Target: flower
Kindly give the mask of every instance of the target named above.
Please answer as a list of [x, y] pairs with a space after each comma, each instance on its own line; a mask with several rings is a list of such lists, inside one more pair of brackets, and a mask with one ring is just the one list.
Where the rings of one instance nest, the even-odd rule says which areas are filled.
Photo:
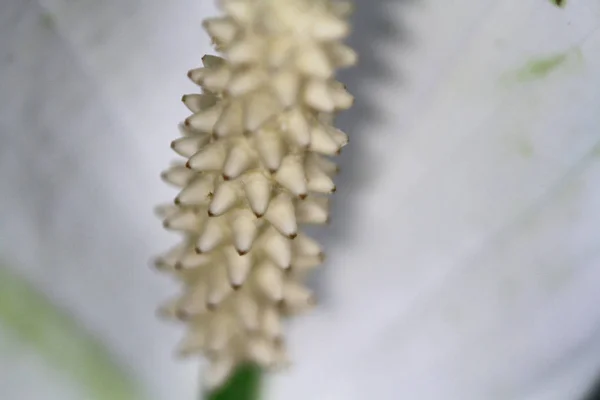
[[175, 274], [183, 283], [185, 293], [162, 308], [162, 314], [188, 322], [189, 332], [178, 349], [181, 354], [203, 353], [212, 363], [205, 382], [211, 387], [220, 385], [238, 363], [252, 361], [266, 368], [283, 367], [287, 362], [281, 318], [307, 310], [314, 304], [314, 296], [304, 283], [308, 273], [322, 263], [325, 254], [317, 242], [299, 230], [301, 224], [325, 224], [329, 219], [329, 195], [336, 190], [333, 179], [338, 167], [329, 157], [337, 155], [348, 142], [347, 135], [332, 125], [335, 113], [350, 108], [354, 98], [335, 77], [336, 70], [356, 63], [356, 53], [342, 42], [349, 33], [349, 4], [319, 0], [229, 0], [221, 2], [225, 16], [205, 20], [204, 26], [222, 57], [205, 55], [202, 67], [189, 71], [188, 77], [202, 88], [202, 93], [184, 95], [182, 101], [193, 114], [180, 126], [182, 137], [172, 142], [172, 149], [187, 161], [173, 164], [162, 176], [165, 181], [181, 189], [173, 205], [161, 206], [158, 211], [167, 229], [183, 233], [182, 243], [157, 260], [158, 266]]
[[[270, 375], [264, 399], [306, 400], [419, 399], [576, 398], [587, 389], [599, 366], [598, 247], [600, 158], [598, 148], [600, 61], [597, 2], [570, 1], [561, 9], [549, 1], [427, 2], [423, 0], [357, 0], [350, 45], [361, 54], [360, 65], [345, 72], [344, 79], [356, 97], [356, 104], [336, 121], [353, 139], [338, 160], [343, 172], [337, 176], [331, 225], [319, 241], [327, 251], [328, 267], [322, 271], [320, 306], [292, 323], [286, 331], [288, 350], [295, 363], [291, 372]], [[201, 54], [210, 52], [209, 40], [199, 39], [198, 19], [217, 14], [212, 1], [124, 1], [42, 2], [54, 16], [54, 29], [40, 23], [41, 2], [2, 2], [4, 65], [1, 71], [3, 110], [0, 116], [1, 207], [0, 240], [2, 258], [99, 337], [156, 399], [191, 399], [197, 395], [197, 359], [175, 363], [169, 355], [183, 325], [158, 324], [151, 311], [157, 302], [177, 290], [170, 281], [143, 268], [148, 257], [175, 237], [148, 215], [157, 202], [174, 194], [156, 178], [173, 154], [166, 144], [173, 138], [173, 123], [188, 116], [176, 99], [189, 88], [182, 66], [196, 65]], [[0, 347], [16, 350], [14, 356], [0, 357], [1, 370], [8, 372], [8, 398], [87, 398], [56, 372], [17, 350], [10, 337], [2, 335]]]

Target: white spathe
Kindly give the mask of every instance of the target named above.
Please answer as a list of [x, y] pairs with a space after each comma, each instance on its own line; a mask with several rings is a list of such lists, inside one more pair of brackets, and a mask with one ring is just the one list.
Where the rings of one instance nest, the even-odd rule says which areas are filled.
[[[378, 115], [350, 132], [353, 159], [345, 158], [332, 207], [332, 236], [324, 243], [328, 255], [323, 307], [292, 325], [288, 342], [294, 364], [288, 373], [272, 378], [267, 398], [292, 400], [430, 399], [576, 399], [599, 368], [599, 300], [600, 160], [595, 154], [600, 122], [600, 3], [569, 0], [563, 10], [544, 0], [499, 1], [485, 0], [388, 2], [374, 1], [357, 3], [358, 15], [384, 14], [406, 31], [411, 43], [403, 45], [393, 38], [373, 41], [370, 65], [385, 63], [392, 74], [379, 79], [359, 70], [350, 86], [358, 101], [378, 110]], [[98, 334], [147, 385], [156, 399], [195, 398], [198, 381], [195, 364], [178, 363], [170, 356], [180, 333], [155, 320], [154, 305], [176, 289], [143, 267], [150, 256], [172, 240], [151, 215], [153, 204], [175, 194], [155, 179], [172, 157], [168, 145], [176, 132], [176, 123], [190, 114], [177, 100], [191, 88], [185, 75], [210, 48], [199, 27], [201, 19], [217, 14], [212, 2], [96, 1], [47, 0], [39, 3], [10, 0], [2, 3], [0, 44], [9, 61], [1, 69], [0, 148], [1, 254]], [[565, 55], [560, 63], [534, 79], [515, 72], [558, 55]], [[380, 27], [367, 18], [359, 28], [364, 36]], [[48, 10], [54, 19], [52, 26], [40, 22]], [[343, 179], [345, 170], [353, 170], [353, 182]]]

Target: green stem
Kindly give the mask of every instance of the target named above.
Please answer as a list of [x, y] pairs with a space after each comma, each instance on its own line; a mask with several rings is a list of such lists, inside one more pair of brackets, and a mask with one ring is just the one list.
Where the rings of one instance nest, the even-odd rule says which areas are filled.
[[23, 344], [33, 349], [40, 355], [54, 368], [63, 372], [79, 384], [86, 395], [84, 397], [91, 400], [136, 400], [142, 398], [139, 388], [132, 379], [115, 361], [103, 345], [65, 313], [54, 306], [38, 291], [21, 277], [6, 268], [0, 267], [0, 328], [5, 330]]
[[211, 393], [205, 393], [203, 397], [208, 400], [255, 400], [259, 399], [261, 382], [261, 371], [259, 367], [251, 364], [247, 364], [239, 367], [224, 385]]

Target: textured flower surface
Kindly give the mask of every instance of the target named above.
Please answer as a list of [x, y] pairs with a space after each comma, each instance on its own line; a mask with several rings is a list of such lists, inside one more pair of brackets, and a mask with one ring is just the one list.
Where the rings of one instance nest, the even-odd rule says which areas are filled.
[[188, 161], [173, 164], [163, 175], [164, 180], [181, 189], [174, 202], [157, 209], [167, 229], [184, 232], [183, 242], [157, 260], [157, 267], [173, 272], [184, 284], [185, 293], [161, 309], [163, 314], [188, 322], [190, 331], [180, 346], [180, 354], [202, 352], [212, 361], [205, 380], [210, 387], [222, 384], [236, 365], [249, 360], [267, 368], [284, 366], [287, 362], [281, 323], [282, 317], [303, 311], [314, 304], [313, 295], [304, 283], [308, 272], [322, 263], [324, 257], [320, 244], [299, 230], [299, 224], [325, 224], [329, 218], [329, 195], [335, 191], [333, 179], [338, 167], [329, 157], [339, 154], [348, 141], [346, 134], [332, 126], [333, 114], [351, 107], [354, 99], [334, 77], [336, 69], [356, 64], [356, 53], [341, 42], [349, 33], [348, 15], [351, 4], [319, 0], [223, 0], [224, 16], [205, 20], [204, 26], [224, 58], [210, 55], [202, 57], [203, 67], [189, 71], [188, 77], [202, 88], [202, 93], [184, 95], [182, 100], [192, 113], [181, 126], [182, 137], [172, 142], [172, 149]]
[[[357, 99], [353, 107], [337, 119], [352, 141], [337, 159], [341, 168], [331, 209], [331, 227], [308, 232], [328, 251], [325, 268], [315, 271], [319, 308], [291, 320], [285, 338], [294, 367], [269, 379], [264, 398], [276, 400], [451, 399], [578, 400], [600, 368], [600, 315], [598, 286], [600, 281], [600, 162], [598, 147], [600, 119], [600, 2], [569, 0], [561, 8], [546, 0], [497, 1], [357, 0], [349, 44], [360, 54], [361, 63], [340, 76]], [[0, 4], [0, 255], [9, 266], [36, 285], [105, 343], [120, 362], [147, 386], [152, 399], [195, 399], [198, 392], [198, 363], [172, 360], [173, 346], [183, 335], [183, 325], [158, 323], [154, 306], [179, 290], [174, 282], [143, 267], [156, 250], [177, 243], [177, 236], [165, 231], [150, 214], [155, 205], [178, 194], [156, 178], [174, 156], [168, 144], [174, 137], [174, 126], [190, 114], [176, 99], [199, 89], [186, 78], [185, 71], [200, 65], [202, 55], [213, 52], [200, 21], [219, 14], [212, 1], [106, 0], [3, 0]], [[84, 398], [58, 370], [49, 368], [27, 349], [22, 353], [0, 326], [0, 390], [3, 400], [42, 399], [79, 400]]]

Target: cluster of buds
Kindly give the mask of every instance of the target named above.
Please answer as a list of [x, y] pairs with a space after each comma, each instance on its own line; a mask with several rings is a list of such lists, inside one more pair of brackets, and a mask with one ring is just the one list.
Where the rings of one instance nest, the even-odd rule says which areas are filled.
[[210, 362], [205, 382], [212, 387], [220, 385], [240, 362], [254, 362], [266, 368], [278, 368], [287, 364], [281, 321], [287, 316], [302, 312], [314, 305], [313, 295], [304, 283], [309, 272], [324, 261], [321, 245], [298, 229], [301, 224], [323, 224], [329, 221], [329, 195], [336, 190], [332, 179], [339, 169], [332, 159], [348, 141], [347, 135], [332, 125], [336, 113], [352, 106], [353, 98], [335, 77], [336, 70], [356, 64], [356, 53], [343, 42], [349, 32], [348, 16], [352, 8], [346, 2], [326, 0], [222, 0], [223, 16], [204, 21], [204, 26], [221, 57], [208, 55], [202, 57], [203, 67], [191, 70], [188, 77], [202, 88], [201, 93], [184, 95], [182, 101], [193, 114], [180, 125], [182, 136], [171, 143], [173, 150], [185, 159], [163, 172], [163, 180], [181, 189], [174, 203], [158, 207], [165, 228], [182, 233], [182, 243], [157, 259], [157, 266], [177, 277], [184, 287], [184, 293], [161, 308], [163, 315], [187, 322], [189, 329], [178, 350], [182, 355], [203, 354]]

